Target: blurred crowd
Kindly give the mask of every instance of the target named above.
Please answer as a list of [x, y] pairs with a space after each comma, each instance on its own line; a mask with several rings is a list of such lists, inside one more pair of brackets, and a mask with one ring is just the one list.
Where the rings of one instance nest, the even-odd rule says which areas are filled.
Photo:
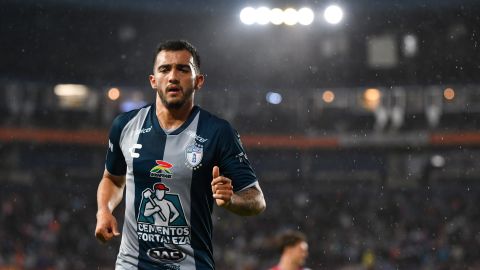
[[[307, 234], [310, 251], [306, 266], [316, 269], [480, 269], [480, 213], [477, 208], [480, 203], [480, 184], [465, 182], [446, 183], [405, 188], [388, 188], [379, 183], [346, 182], [336, 183], [329, 181], [321, 182], [298, 178], [286, 181], [266, 178], [261, 180], [268, 204], [266, 212], [259, 216], [246, 218], [236, 216], [222, 209], [215, 208], [213, 217], [214, 223], [214, 252], [218, 269], [244, 270], [267, 269], [277, 262], [279, 254], [275, 241], [276, 235], [287, 229], [299, 230]], [[81, 269], [112, 269], [119, 243], [119, 238], [107, 244], [101, 244], [93, 237], [96, 209], [95, 194], [98, 180], [96, 176], [86, 178], [72, 177], [62, 171], [45, 173], [39, 173], [29, 182], [2, 181], [0, 191], [0, 269], [36, 269], [40, 270]], [[121, 221], [122, 207], [117, 210]]]

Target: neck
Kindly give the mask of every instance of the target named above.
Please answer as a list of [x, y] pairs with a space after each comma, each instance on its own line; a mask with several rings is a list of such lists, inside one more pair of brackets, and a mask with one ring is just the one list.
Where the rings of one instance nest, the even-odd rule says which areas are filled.
[[170, 130], [175, 129], [181, 126], [188, 118], [193, 108], [193, 102], [187, 102], [181, 107], [177, 109], [169, 109], [163, 104], [158, 97], [156, 100], [156, 115], [158, 120], [161, 127], [166, 130]]
[[281, 270], [298, 270], [300, 267], [300, 265], [299, 265], [293, 261], [288, 257], [284, 256], [282, 256], [280, 260], [279, 264], [278, 264]]

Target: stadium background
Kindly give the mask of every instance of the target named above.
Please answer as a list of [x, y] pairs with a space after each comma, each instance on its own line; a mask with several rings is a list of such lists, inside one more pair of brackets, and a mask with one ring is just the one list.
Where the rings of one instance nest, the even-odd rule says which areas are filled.
[[[311, 253], [306, 265], [314, 269], [480, 269], [480, 263], [480, 189], [479, 176], [480, 116], [479, 63], [480, 1], [421, 0], [303, 1], [184, 1], [178, 2], [146, 0], [132, 1], [55, 0], [7, 1], [0, 3], [0, 265], [0, 269], [112, 269], [119, 241], [101, 245], [93, 237], [96, 210], [95, 191], [103, 169], [107, 131], [114, 116], [122, 111], [152, 101], [154, 96], [147, 81], [156, 44], [163, 39], [185, 38], [197, 46], [203, 59], [202, 70], [207, 76], [206, 86], [195, 97], [201, 106], [231, 121], [240, 133], [250, 159], [258, 174], [267, 200], [267, 211], [258, 217], [241, 218], [216, 208], [214, 215], [214, 243], [217, 269], [265, 269], [278, 261], [275, 236], [284, 229], [299, 229], [308, 235]], [[245, 6], [296, 7], [308, 6], [315, 11], [315, 21], [309, 26], [243, 25], [239, 19], [239, 12]], [[338, 25], [326, 25], [321, 18], [321, 11], [332, 2], [345, 8], [345, 19]], [[58, 84], [84, 85], [79, 95], [61, 94]], [[107, 96], [111, 88], [117, 88], [121, 94], [115, 101]], [[121, 220], [122, 206], [116, 211]]]

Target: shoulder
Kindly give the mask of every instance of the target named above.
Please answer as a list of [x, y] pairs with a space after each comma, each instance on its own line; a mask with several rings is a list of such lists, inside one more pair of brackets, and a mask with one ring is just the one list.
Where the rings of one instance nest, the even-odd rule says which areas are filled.
[[116, 116], [116, 117], [113, 121], [112, 127], [120, 130], [127, 125], [128, 121], [129, 122], [137, 115], [142, 111], [149, 110], [151, 106], [151, 104], [150, 104], [143, 107], [126, 112], [120, 114]]
[[213, 124], [221, 126], [230, 125], [228, 121], [222, 118], [221, 118], [214, 114], [206, 110], [199, 107], [198, 106], [199, 113], [200, 111], [200, 116], [203, 121], [207, 121], [210, 123], [208, 124]]
[[217, 116], [210, 112], [201, 108], [199, 108], [200, 114], [200, 122], [205, 125], [206, 125], [210, 128], [220, 132], [229, 132], [233, 130], [234, 130], [233, 126], [226, 120]]

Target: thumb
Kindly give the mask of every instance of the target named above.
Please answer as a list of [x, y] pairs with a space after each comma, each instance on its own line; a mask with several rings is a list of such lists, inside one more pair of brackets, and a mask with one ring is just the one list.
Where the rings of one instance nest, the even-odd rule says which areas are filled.
[[120, 231], [119, 233], [118, 229], [116, 222], [115, 224], [113, 224], [112, 228], [112, 232], [114, 236], [118, 236], [120, 235]]
[[213, 169], [212, 174], [213, 178], [216, 178], [220, 176], [219, 168], [218, 166], [214, 166]]

